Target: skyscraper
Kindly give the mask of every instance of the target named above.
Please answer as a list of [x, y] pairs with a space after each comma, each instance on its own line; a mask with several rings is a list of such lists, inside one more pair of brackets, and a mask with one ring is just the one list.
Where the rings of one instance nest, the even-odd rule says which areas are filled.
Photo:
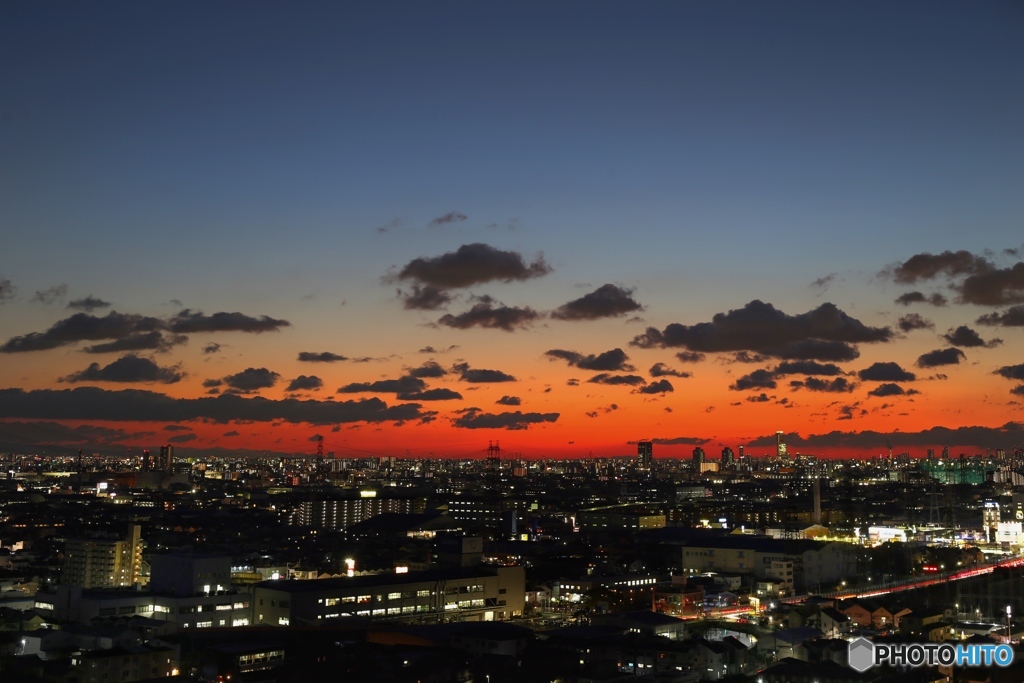
[[653, 463], [653, 441], [639, 441], [637, 445], [637, 468], [645, 470], [651, 470]]
[[705, 462], [705, 453], [704, 449], [698, 446], [693, 449], [692, 455], [694, 464], [698, 467]]
[[735, 458], [733, 449], [730, 447], [723, 447], [721, 454], [721, 465], [724, 467], [733, 464]]
[[787, 455], [787, 446], [784, 440], [784, 432], [780, 429], [776, 434], [777, 441], [776, 456], [778, 458], [785, 458]]
[[157, 470], [169, 472], [173, 470], [174, 450], [174, 445], [166, 445], [160, 447], [160, 452], [159, 459], [157, 463]]

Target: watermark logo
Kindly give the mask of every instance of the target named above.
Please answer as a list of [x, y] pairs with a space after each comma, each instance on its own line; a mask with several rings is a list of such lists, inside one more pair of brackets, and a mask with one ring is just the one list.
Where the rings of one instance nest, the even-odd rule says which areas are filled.
[[897, 667], [942, 666], [992, 666], [1007, 667], [1013, 662], [1014, 652], [1011, 646], [1007, 644], [898, 643], [877, 644], [865, 638], [859, 638], [849, 643], [848, 660], [850, 667], [859, 672], [864, 672], [875, 666], [886, 664]]

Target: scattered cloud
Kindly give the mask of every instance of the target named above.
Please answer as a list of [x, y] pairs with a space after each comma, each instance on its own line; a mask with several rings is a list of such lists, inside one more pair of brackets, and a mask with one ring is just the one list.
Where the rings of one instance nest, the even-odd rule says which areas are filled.
[[418, 351], [419, 353], [432, 354], [444, 354], [459, 348], [459, 345], [451, 345], [445, 348], [439, 349], [429, 345], [422, 348]]
[[639, 387], [636, 391], [636, 393], [653, 395], [674, 392], [674, 388], [670, 381], [666, 379], [662, 379], [653, 382], [645, 386]]
[[165, 334], [156, 330], [148, 332], [137, 332], [113, 341], [87, 346], [82, 351], [93, 354], [117, 352], [153, 350], [151, 351], [165, 352], [176, 346], [186, 343], [188, 339], [185, 335]]
[[285, 390], [287, 392], [310, 391], [318, 390], [322, 388], [324, 384], [322, 379], [313, 375], [299, 375], [289, 383]]
[[404, 308], [411, 310], [436, 310], [446, 307], [452, 300], [452, 296], [446, 291], [432, 285], [413, 284], [411, 291], [406, 291], [400, 288], [396, 292], [398, 297], [402, 299]]
[[44, 290], [37, 290], [31, 299], [31, 302], [47, 304], [51, 304], [56, 302], [65, 298], [68, 292], [68, 285], [62, 283], [48, 288]]
[[434, 361], [426, 361], [419, 366], [408, 370], [407, 374], [414, 377], [423, 378], [439, 378], [447, 375], [448, 373], [444, 368]]
[[777, 377], [794, 374], [811, 375], [838, 376], [842, 374], [842, 369], [833, 363], [821, 363], [811, 360], [805, 360], [803, 361], [784, 361], [774, 368], [772, 372]]
[[67, 308], [76, 309], [91, 313], [95, 310], [103, 308], [109, 308], [111, 303], [98, 298], [92, 295], [89, 295], [84, 298], [73, 300], [67, 304]]
[[239, 393], [251, 393], [274, 386], [280, 377], [278, 373], [271, 371], [266, 368], [254, 368], [250, 367], [240, 372], [222, 378], [223, 382], [232, 390]]
[[1022, 364], [1003, 366], [996, 370], [995, 374], [999, 375], [1005, 378], [1013, 380], [1024, 381], [1024, 362]]
[[924, 303], [938, 307], [943, 307], [947, 305], [948, 301], [946, 297], [939, 293], [935, 293], [928, 295], [918, 291], [912, 291], [901, 295], [894, 301], [898, 304], [908, 306], [915, 303]]
[[193, 433], [188, 433], [186, 434], [181, 434], [170, 437], [167, 439], [168, 443], [179, 444], [183, 443], [187, 443], [197, 439], [197, 435]]
[[612, 284], [605, 284], [597, 289], [579, 298], [562, 305], [550, 314], [553, 318], [564, 320], [594, 320], [604, 318], [622, 316], [632, 312], [642, 310], [643, 306], [632, 297], [633, 290], [619, 287]]
[[662, 377], [669, 376], [681, 378], [687, 378], [692, 377], [692, 373], [676, 370], [668, 366], [665, 363], [660, 362], [653, 364], [649, 371], [650, 377]]
[[[832, 448], [857, 449], [871, 455], [887, 450], [887, 441], [897, 448], [921, 446], [947, 445], [951, 447], [970, 447], [993, 448], [1005, 447], [1019, 443], [1024, 435], [1024, 422], [1008, 422], [998, 427], [976, 426], [964, 426], [956, 428], [937, 426], [921, 431], [878, 432], [869, 430], [857, 431], [833, 431], [822, 434], [812, 434], [804, 437], [794, 432], [785, 434], [785, 441], [790, 448], [811, 449], [828, 449]], [[776, 435], [772, 433], [752, 440], [749, 445], [753, 447], [774, 447]]]
[[476, 411], [470, 411], [462, 414], [451, 423], [456, 427], [470, 429], [492, 429], [525, 430], [532, 424], [551, 423], [556, 422], [560, 415], [559, 413], [538, 413], [534, 412], [524, 413], [518, 411], [495, 414]]
[[288, 327], [291, 323], [285, 320], [278, 320], [265, 315], [255, 317], [237, 312], [218, 312], [211, 315], [205, 315], [201, 312], [184, 309], [169, 320], [169, 329], [174, 332], [184, 334], [218, 332], [232, 332], [261, 333], [271, 331], [278, 331], [283, 327]]
[[926, 318], [917, 313], [910, 313], [899, 318], [898, 323], [898, 327], [904, 332], [909, 332], [921, 329], [934, 329], [934, 323]]
[[905, 390], [902, 386], [894, 383], [885, 383], [878, 386], [867, 394], [871, 396], [884, 397], [899, 395], [911, 395], [919, 393], [919, 392], [913, 389], [909, 389]]
[[837, 273], [831, 273], [827, 275], [816, 279], [811, 284], [811, 288], [825, 291], [833, 283], [837, 276]]
[[208, 342], [202, 349], [203, 355], [209, 355], [219, 353], [223, 348], [221, 344], [213, 342]]
[[387, 379], [370, 382], [352, 383], [345, 385], [338, 389], [338, 393], [383, 393], [410, 394], [425, 391], [427, 384], [421, 379], [408, 374], [395, 379]]
[[930, 368], [958, 364], [967, 358], [964, 352], [957, 348], [952, 347], [948, 348], [934, 350], [921, 355], [916, 362], [916, 366], [922, 368]]
[[737, 391], [755, 389], [773, 389], [777, 388], [777, 384], [774, 374], [769, 369], [758, 369], [737, 379], [730, 388]]
[[44, 332], [35, 332], [11, 338], [0, 347], [0, 352], [12, 353], [52, 349], [82, 341], [98, 341], [112, 339], [123, 339], [139, 333], [161, 330], [165, 327], [165, 323], [157, 318], [132, 314], [122, 314], [112, 310], [106, 316], [100, 317], [85, 313], [78, 313], [57, 322]]
[[518, 397], [509, 395], [505, 395], [496, 401], [496, 404], [510, 406], [521, 406], [521, 399]]
[[412, 401], [456, 400], [463, 398], [462, 394], [456, 391], [446, 388], [435, 388], [421, 391], [411, 392], [401, 392], [396, 395], [399, 400]]
[[774, 396], [769, 397], [767, 394], [762, 392], [758, 395], [754, 396], [748, 396], [745, 400], [752, 403], [765, 403], [774, 400]]
[[334, 353], [325, 351], [323, 352], [307, 352], [305, 351], [298, 354], [298, 361], [305, 362], [322, 362], [329, 363], [348, 360], [348, 357]]
[[942, 337], [952, 345], [960, 347], [969, 348], [983, 347], [992, 348], [1002, 343], [1002, 339], [993, 339], [987, 342], [983, 340], [977, 332], [966, 326], [962, 325], [954, 329], [950, 330]]
[[620, 385], [637, 386], [646, 384], [646, 380], [642, 377], [637, 375], [614, 375], [606, 373], [601, 373], [590, 378], [587, 382], [609, 385]]
[[130, 354], [122, 357], [105, 366], [95, 363], [90, 364], [86, 369], [61, 378], [60, 381], [69, 383], [88, 382], [151, 383], [155, 382], [169, 384], [178, 382], [185, 377], [179, 366], [167, 367], [161, 367], [151, 359]]
[[[694, 446], [703, 445], [709, 443], [711, 439], [687, 436], [678, 436], [676, 437], [666, 437], [647, 439], [656, 445], [664, 445], [668, 446], [677, 445], [689, 445]], [[635, 445], [637, 441], [627, 441], [626, 445]]]
[[991, 267], [990, 262], [983, 257], [976, 256], [965, 250], [954, 251], [946, 251], [936, 255], [929, 253], [922, 253], [914, 255], [902, 263], [891, 266], [882, 272], [883, 276], [891, 276], [894, 281], [901, 284], [914, 284], [920, 281], [933, 279], [941, 275], [952, 277], [972, 274], [984, 271]]
[[517, 381], [515, 377], [499, 370], [487, 369], [471, 368], [468, 363], [463, 362], [453, 365], [452, 371], [459, 374], [460, 380], [471, 383], [489, 383], [510, 382]]
[[17, 289], [9, 279], [0, 277], [0, 305], [14, 298], [16, 294]]
[[469, 216], [457, 211], [452, 211], [431, 220], [429, 226], [434, 227], [463, 222], [467, 220]]
[[834, 393], [848, 393], [853, 391], [858, 386], [844, 377], [837, 377], [831, 380], [826, 380], [811, 376], [801, 380], [790, 380], [789, 385], [794, 389], [806, 389], [810, 391]]
[[635, 367], [628, 363], [629, 357], [620, 347], [596, 355], [594, 354], [584, 355], [575, 351], [556, 349], [548, 350], [544, 355], [551, 359], [558, 359], [565, 360], [571, 366], [582, 369], [609, 372], [622, 371], [629, 372], [635, 370]]
[[876, 362], [867, 368], [860, 370], [858, 373], [859, 378], [864, 381], [896, 382], [905, 381], [912, 381], [916, 380], [916, 376], [912, 373], [904, 369], [894, 362]]
[[470, 309], [457, 315], [447, 314], [438, 319], [438, 324], [457, 329], [468, 329], [474, 327], [497, 329], [511, 332], [518, 328], [524, 328], [542, 316], [538, 312], [529, 307], [511, 307], [500, 304], [496, 304], [488, 296], [485, 300], [478, 302]]
[[532, 263], [527, 263], [519, 252], [498, 249], [483, 243], [473, 243], [460, 246], [457, 250], [434, 257], [419, 257], [409, 262], [394, 275], [386, 276], [385, 281], [409, 281], [442, 289], [464, 288], [479, 284], [498, 281], [503, 282], [521, 281], [543, 276], [551, 272], [551, 268], [540, 254]]
[[704, 353], [689, 351], [681, 351], [676, 354], [676, 356], [681, 362], [688, 363], [695, 363], [703, 361], [706, 357]]
[[983, 315], [977, 319], [977, 323], [990, 326], [1016, 327], [1020, 327], [1024, 326], [1024, 305], [1018, 305], [1010, 308], [1001, 313], [995, 312], [989, 314]]

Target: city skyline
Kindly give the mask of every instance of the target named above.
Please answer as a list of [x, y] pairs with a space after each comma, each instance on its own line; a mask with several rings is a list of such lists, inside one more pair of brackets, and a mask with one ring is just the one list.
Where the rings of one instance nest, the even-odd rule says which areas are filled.
[[35, 7], [5, 8], [0, 40], [11, 95], [0, 111], [0, 221], [7, 227], [0, 262], [0, 449], [175, 446], [181, 455], [214, 449], [313, 454], [318, 434], [337, 455], [477, 456], [491, 440], [527, 457], [635, 456], [637, 440], [653, 440], [655, 458], [748, 445], [751, 454], [773, 452], [781, 429], [791, 453], [847, 456], [949, 448], [954, 453], [1024, 445], [1024, 250], [1020, 229], [1024, 99], [1017, 86], [1022, 12], [1012, 5], [907, 4], [702, 6], [655, 3], [642, 12], [616, 3], [344, 7], [311, 3], [301, 13], [259, 2], [240, 8], [185, 3], [160, 9], [121, 4], [48, 13]]

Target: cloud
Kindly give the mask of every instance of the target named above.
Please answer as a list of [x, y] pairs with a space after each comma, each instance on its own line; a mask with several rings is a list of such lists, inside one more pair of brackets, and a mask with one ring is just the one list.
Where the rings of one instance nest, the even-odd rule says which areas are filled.
[[90, 425], [80, 425], [73, 427], [56, 422], [42, 421], [25, 422], [15, 421], [0, 422], [0, 448], [21, 448], [26, 445], [37, 446], [50, 446], [60, 444], [71, 444], [75, 446], [90, 445], [109, 445], [121, 443], [152, 435], [152, 433], [132, 433], [119, 429]]
[[[687, 436], [678, 436], [676, 437], [666, 437], [647, 439], [656, 445], [665, 445], [669, 446], [674, 445], [703, 445], [709, 443], [711, 439]], [[635, 445], [637, 441], [627, 441], [626, 445]]]
[[348, 357], [330, 352], [304, 352], [306, 351], [298, 353], [298, 361], [305, 362], [324, 362], [328, 363], [348, 360]]
[[223, 345], [213, 342], [208, 342], [202, 349], [203, 354], [208, 355], [217, 353], [221, 351]]
[[692, 351], [707, 352], [749, 351], [782, 358], [811, 358], [823, 360], [847, 359], [857, 351], [850, 344], [865, 342], [885, 342], [894, 338], [891, 328], [867, 326], [838, 309], [834, 304], [826, 303], [813, 310], [797, 315], [789, 315], [768, 304], [755, 300], [738, 309], [716, 314], [711, 321], [690, 326], [677, 323], [670, 324], [662, 331], [650, 327], [630, 343], [641, 348], [684, 347]]
[[794, 374], [811, 375], [838, 376], [842, 374], [842, 369], [836, 365], [831, 363], [824, 364], [809, 360], [804, 361], [785, 361], [776, 366], [772, 372], [777, 377]]
[[464, 214], [457, 211], [453, 211], [435, 218], [430, 221], [429, 226], [433, 227], [466, 221], [469, 218]]
[[463, 399], [462, 393], [446, 388], [436, 388], [415, 392], [401, 392], [396, 395], [399, 400], [423, 401], [448, 400]]
[[[797, 433], [785, 434], [785, 442], [792, 448], [806, 449], [810, 448], [819, 449], [837, 448], [869, 451], [873, 454], [885, 449], [887, 440], [896, 448], [921, 447], [944, 445], [955, 447], [1005, 448], [1019, 444], [1024, 436], [1024, 422], [1008, 422], [1000, 427], [966, 426], [955, 428], [939, 426], [916, 432], [880, 432], [867, 430], [851, 432], [834, 431], [822, 434], [814, 434], [804, 437]], [[776, 435], [772, 433], [752, 440], [749, 445], [753, 447], [774, 447]]]
[[778, 387], [773, 372], [767, 369], [758, 369], [737, 379], [730, 389], [739, 391], [753, 389], [774, 389]]
[[441, 349], [437, 349], [434, 347], [429, 345], [422, 348], [418, 351], [419, 353], [432, 354], [440, 354], [447, 353], [458, 348], [458, 345], [451, 345], [445, 348]]
[[185, 335], [166, 335], [160, 331], [138, 332], [119, 339], [109, 342], [87, 346], [82, 351], [93, 354], [117, 352], [153, 350], [154, 351], [166, 352], [175, 346], [187, 343], [188, 339]]
[[406, 421], [432, 414], [423, 412], [420, 405], [413, 403], [390, 406], [376, 398], [353, 401], [325, 401], [293, 399], [273, 400], [260, 397], [244, 397], [234, 394], [197, 398], [176, 398], [150, 391], [135, 389], [112, 391], [94, 387], [80, 387], [75, 389], [53, 390], [48, 389], [27, 391], [18, 388], [0, 389], [0, 417], [33, 419], [176, 422], [206, 419], [218, 422], [241, 421], [268, 422], [276, 420], [292, 423], [328, 424], [362, 422]]
[[523, 413], [519, 411], [495, 414], [472, 411], [463, 414], [452, 422], [455, 427], [470, 429], [492, 429], [525, 430], [530, 424], [553, 423], [559, 418], [560, 413]]
[[401, 289], [396, 290], [398, 297], [402, 299], [404, 308], [410, 310], [438, 310], [448, 305], [452, 300], [452, 296], [443, 289], [430, 285], [413, 284], [412, 291], [408, 292]]
[[643, 306], [632, 297], [633, 290], [619, 287], [612, 284], [605, 284], [597, 289], [579, 298], [562, 305], [550, 314], [553, 318], [564, 320], [593, 320], [610, 317], [617, 317], [625, 315], [631, 312], [642, 310]]
[[510, 406], [517, 406], [521, 405], [521, 400], [519, 397], [507, 395], [505, 395], [496, 401], [496, 404]]
[[12, 353], [52, 349], [82, 341], [97, 341], [111, 339], [122, 339], [136, 335], [141, 332], [149, 332], [164, 329], [165, 323], [159, 319], [135, 314], [122, 314], [112, 310], [106, 316], [100, 317], [85, 313], [78, 313], [57, 322], [44, 332], [35, 332], [11, 338], [0, 347], [0, 352]]
[[385, 393], [408, 394], [417, 393], [425, 390], [427, 385], [422, 379], [407, 374], [396, 379], [388, 379], [371, 382], [355, 383], [348, 384], [338, 389], [338, 393]]
[[60, 381], [69, 383], [86, 382], [143, 382], [148, 383], [157, 382], [167, 384], [179, 382], [185, 375], [178, 366], [168, 367], [160, 367], [153, 360], [130, 354], [122, 357], [105, 366], [95, 363], [90, 364], [86, 369], [61, 378]]
[[497, 329], [511, 332], [518, 328], [525, 328], [541, 316], [538, 312], [529, 307], [511, 307], [500, 304], [496, 305], [488, 296], [486, 300], [478, 302], [469, 310], [457, 315], [447, 314], [438, 319], [438, 324], [457, 329], [468, 329], [474, 327]]
[[775, 398], [774, 396], [770, 397], [765, 393], [761, 392], [759, 395], [753, 396], [748, 396], [745, 400], [752, 403], [764, 403], [769, 402]]
[[835, 279], [837, 277], [837, 273], [831, 273], [827, 275], [816, 279], [811, 284], [812, 288], [821, 290], [823, 291], [827, 289]]
[[959, 293], [959, 300], [963, 303], [994, 306], [1013, 304], [1019, 304], [1024, 302], [1024, 262], [1019, 262], [1012, 267], [1000, 269], [994, 268], [975, 273], [969, 276], [956, 288]]
[[613, 375], [606, 373], [601, 373], [592, 377], [587, 381], [591, 383], [596, 383], [608, 385], [620, 385], [637, 386], [646, 384], [646, 380], [642, 377], [637, 375]]
[[192, 433], [186, 434], [181, 434], [171, 437], [167, 439], [168, 443], [178, 444], [190, 442], [198, 438], [196, 434]]
[[1022, 364], [1003, 366], [996, 370], [995, 373], [1007, 379], [1024, 381], [1024, 362]]
[[579, 386], [579, 379], [575, 378], [571, 378], [566, 381], [567, 386]]
[[908, 332], [920, 329], [934, 329], [934, 323], [917, 313], [911, 313], [899, 318], [898, 323], [898, 327], [904, 332]]
[[851, 392], [858, 386], [843, 377], [836, 377], [830, 381], [814, 377], [808, 377], [803, 380], [793, 380], [789, 382], [790, 386], [795, 389], [801, 388], [817, 392], [840, 393], [846, 393]]
[[977, 319], [977, 323], [992, 326], [1017, 327], [1024, 326], [1024, 305], [1019, 305], [1011, 307], [1002, 313], [996, 312], [984, 315]]
[[899, 395], [911, 395], [920, 393], [913, 389], [906, 390], [900, 385], [893, 383], [886, 383], [880, 385], [868, 393], [869, 396], [884, 397]]
[[438, 378], [449, 374], [444, 368], [434, 361], [427, 361], [416, 368], [409, 369], [407, 374], [414, 377], [423, 378]]
[[659, 362], [653, 365], [649, 370], [649, 374], [653, 377], [662, 377], [669, 376], [683, 378], [688, 378], [692, 376], [692, 373], [676, 370], [668, 366], [665, 363]]
[[188, 426], [173, 424], [167, 425], [162, 428], [166, 431], [173, 431], [171, 432], [180, 431], [191, 431], [192, 428]]
[[590, 354], [585, 356], [575, 351], [556, 349], [549, 350], [543, 354], [551, 359], [561, 359], [567, 361], [569, 365], [583, 369], [598, 371], [632, 371], [636, 368], [628, 363], [629, 357], [620, 347], [596, 355]]
[[0, 305], [11, 299], [16, 295], [17, 289], [9, 279], [0, 277]]
[[222, 434], [225, 437], [233, 437], [238, 436], [241, 434], [236, 430], [230, 430]]
[[991, 348], [1002, 343], [1002, 339], [994, 339], [987, 342], [983, 340], [977, 332], [967, 326], [961, 325], [954, 330], [950, 330], [942, 337], [952, 345], [965, 348], [984, 347]]
[[991, 268], [991, 263], [986, 259], [964, 250], [954, 251], [945, 251], [940, 254], [922, 253], [913, 256], [901, 264], [897, 264], [882, 272], [882, 275], [890, 275], [895, 282], [902, 284], [913, 284], [919, 281], [933, 279], [941, 275], [953, 277], [982, 272]]
[[868, 381], [895, 382], [916, 380], [916, 376], [912, 373], [907, 371], [902, 368], [895, 362], [877, 362], [866, 368], [861, 370], [857, 373], [861, 380]]
[[942, 307], [947, 305], [948, 301], [946, 297], [939, 293], [934, 293], [927, 296], [921, 292], [917, 291], [913, 291], [901, 295], [894, 301], [898, 304], [908, 306], [914, 303], [926, 303], [938, 307]]
[[274, 319], [265, 315], [255, 317], [237, 312], [218, 312], [208, 316], [201, 312], [184, 309], [169, 321], [169, 327], [173, 332], [187, 334], [191, 333], [232, 332], [261, 333], [271, 331], [278, 331], [283, 327], [288, 327], [291, 323], [285, 320]]
[[488, 369], [480, 369], [470, 368], [469, 363], [460, 363], [453, 365], [452, 371], [460, 374], [460, 380], [472, 383], [496, 383], [517, 381], [515, 377], [511, 375], [498, 370]]
[[77, 309], [91, 313], [95, 310], [102, 308], [109, 308], [111, 303], [100, 299], [92, 295], [89, 295], [84, 298], [73, 300], [67, 304], [67, 308]]
[[674, 392], [674, 388], [670, 381], [666, 379], [662, 379], [653, 382], [646, 386], [641, 387], [636, 390], [636, 393], [643, 394], [662, 394], [670, 392]]
[[676, 356], [681, 362], [692, 363], [702, 362], [706, 357], [704, 353], [689, 351], [681, 351], [676, 354]]
[[323, 387], [323, 382], [321, 378], [311, 375], [299, 375], [289, 383], [285, 391], [290, 392], [318, 390]]
[[964, 352], [957, 348], [938, 349], [921, 355], [916, 362], [917, 367], [924, 368], [929, 368], [957, 364], [966, 359]]
[[261, 389], [273, 387], [281, 376], [277, 373], [264, 368], [254, 368], [250, 367], [240, 372], [222, 378], [224, 383], [234, 391], [242, 393], [252, 393]]
[[527, 263], [519, 252], [500, 250], [483, 243], [473, 243], [460, 246], [457, 250], [434, 257], [419, 257], [409, 262], [395, 275], [386, 277], [385, 280], [406, 280], [443, 289], [465, 288], [478, 284], [497, 281], [506, 282], [521, 281], [543, 276], [552, 271], [541, 255], [532, 263]]
[[1015, 387], [1010, 390], [1011, 394], [1020, 396], [1024, 396], [1024, 384]]
[[202, 386], [205, 388], [213, 388], [223, 386], [224, 382], [220, 379], [207, 379], [203, 381]]
[[51, 304], [66, 297], [68, 290], [68, 284], [59, 284], [43, 290], [37, 290], [31, 299], [32, 302], [47, 304]]

